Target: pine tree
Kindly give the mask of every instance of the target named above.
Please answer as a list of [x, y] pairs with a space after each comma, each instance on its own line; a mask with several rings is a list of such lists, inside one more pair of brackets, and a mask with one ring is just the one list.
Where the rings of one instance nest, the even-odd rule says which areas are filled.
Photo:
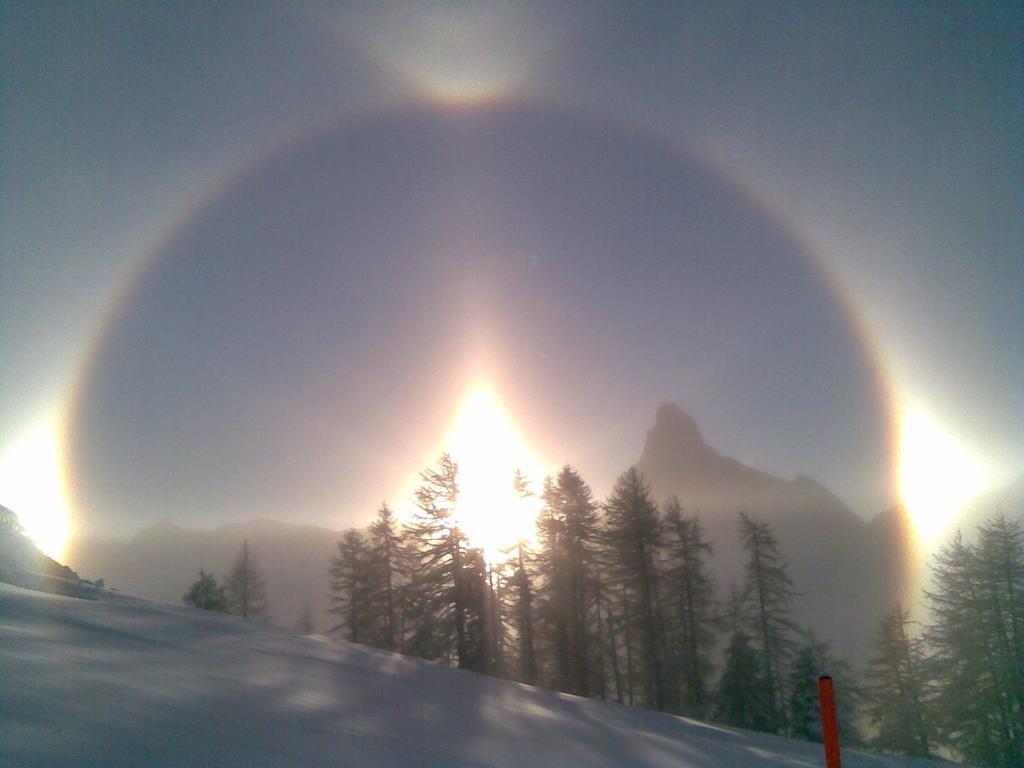
[[461, 668], [478, 670], [489, 650], [473, 646], [487, 641], [486, 634], [481, 632], [470, 637], [470, 623], [476, 621], [482, 607], [475, 597], [476, 584], [472, 580], [467, 584], [467, 573], [475, 573], [475, 563], [470, 563], [467, 571], [467, 542], [454, 517], [458, 496], [458, 467], [448, 454], [443, 454], [436, 468], [426, 470], [421, 475], [422, 482], [416, 493], [417, 514], [405, 530], [407, 548], [415, 574], [408, 585], [409, 603], [415, 625], [412, 641], [415, 653], [427, 659], [453, 661]]
[[639, 640], [637, 664], [643, 681], [644, 701], [650, 708], [665, 709], [665, 681], [663, 671], [663, 624], [660, 614], [656, 560], [661, 541], [661, 526], [656, 505], [651, 498], [649, 487], [635, 468], [631, 468], [620, 476], [604, 506], [605, 512], [604, 541], [608, 549], [612, 570], [611, 576], [625, 600], [629, 602], [630, 613], [636, 623], [635, 632]]
[[741, 628], [733, 632], [725, 652], [723, 670], [717, 691], [715, 713], [718, 720], [739, 727], [764, 731], [767, 724], [764, 717], [766, 709], [764, 702], [765, 691], [761, 677], [761, 666], [756, 652], [746, 632]]
[[600, 546], [594, 549], [591, 569], [590, 590], [593, 597], [593, 614], [592, 623], [597, 622], [591, 643], [594, 650], [596, 692], [601, 699], [608, 696], [610, 675], [615, 697], [619, 702], [634, 705], [637, 701], [637, 670], [634, 664], [634, 648], [639, 642], [640, 627], [635, 618], [636, 612], [621, 580], [618, 557], [608, 544], [606, 529], [602, 526], [598, 530]]
[[536, 654], [534, 627], [534, 599], [532, 581], [529, 570], [533, 554], [527, 543], [520, 538], [516, 548], [515, 569], [510, 581], [515, 597], [514, 613], [516, 620], [516, 629], [518, 637], [519, 663], [519, 677], [522, 682], [532, 685], [539, 684], [539, 667]]
[[538, 613], [545, 642], [550, 651], [553, 685], [561, 690], [585, 696], [600, 685], [596, 679], [595, 651], [599, 649], [599, 638], [595, 638], [597, 589], [594, 568], [594, 555], [598, 540], [598, 517], [590, 488], [573, 468], [565, 465], [554, 482], [549, 477], [545, 482], [544, 505], [538, 518], [540, 590], [541, 602]]
[[337, 546], [338, 551], [332, 560], [330, 571], [331, 613], [338, 615], [338, 624], [331, 628], [331, 632], [342, 630], [349, 641], [364, 644], [373, 644], [378, 617], [374, 611], [372, 600], [373, 582], [369, 549], [365, 536], [356, 529], [350, 529], [344, 533]]
[[790, 608], [795, 592], [787, 571], [787, 564], [779, 552], [777, 541], [770, 525], [755, 520], [741, 511], [739, 527], [740, 537], [748, 556], [745, 572], [743, 595], [750, 621], [750, 632], [757, 645], [760, 658], [762, 680], [764, 685], [765, 729], [771, 732], [785, 732], [787, 728], [786, 699], [784, 685], [786, 664], [792, 654], [794, 626], [789, 617]]
[[822, 738], [820, 720], [820, 712], [817, 689], [818, 666], [815, 660], [813, 646], [803, 644], [797, 652], [789, 672], [789, 736], [801, 739], [820, 742]]
[[979, 543], [975, 547], [964, 542], [960, 533], [933, 558], [934, 591], [925, 591], [934, 617], [926, 636], [933, 651], [932, 668], [937, 680], [936, 719], [945, 742], [965, 759], [986, 766], [1024, 766], [1024, 694], [1019, 683], [1024, 672], [1020, 662], [1019, 630], [1024, 620], [1020, 607], [1020, 595], [1024, 593], [1024, 533], [1018, 523], [1010, 523], [1000, 514], [979, 528]]
[[559, 690], [568, 689], [570, 684], [570, 671], [568, 621], [565, 617], [569, 602], [566, 585], [564, 558], [564, 525], [557, 501], [557, 491], [552, 478], [546, 477], [542, 497], [544, 503], [537, 517], [537, 526], [539, 547], [537, 565], [539, 577], [538, 590], [539, 603], [537, 613], [539, 635], [543, 646], [542, 654], [548, 670], [544, 677], [550, 686]]
[[833, 655], [828, 644], [817, 640], [811, 630], [803, 630], [801, 643], [790, 666], [788, 677], [788, 699], [789, 735], [793, 737], [818, 742], [822, 740], [820, 709], [817, 682], [820, 675], [829, 675], [833, 681], [837, 723], [841, 743], [850, 746], [860, 744], [860, 735], [857, 728], [858, 712], [862, 692], [854, 682], [850, 665]]
[[[485, 594], [486, 602], [483, 608], [487, 627], [486, 640], [487, 644], [486, 653], [487, 673], [497, 677], [506, 677], [506, 625], [502, 601], [499, 595], [502, 563], [498, 562], [490, 563], [485, 560]], [[499, 581], [497, 587], [494, 580], [497, 573]]]
[[495, 676], [497, 670], [496, 649], [496, 639], [493, 635], [494, 625], [490, 616], [491, 592], [488, 580], [488, 568], [482, 552], [479, 548], [469, 548], [463, 559], [461, 583], [462, 596], [465, 614], [465, 656], [459, 665], [463, 668]]
[[228, 599], [223, 586], [217, 584], [215, 577], [211, 574], [205, 573], [201, 568], [198, 580], [193, 583], [182, 599], [184, 604], [205, 610], [228, 613]]
[[1010, 723], [1009, 736], [1019, 746], [1013, 757], [1024, 762], [1024, 525], [1020, 522], [1011, 522], [1001, 511], [985, 521], [978, 529], [978, 561], [982, 569], [981, 596], [989, 617], [988, 627], [995, 641], [995, 653], [1005, 691], [1003, 702]]
[[377, 647], [388, 650], [396, 650], [399, 646], [399, 627], [397, 591], [399, 576], [399, 552], [401, 539], [393, 511], [384, 502], [378, 511], [376, 520], [370, 526], [368, 549], [367, 553], [370, 576], [368, 588], [371, 607], [377, 618], [372, 644]]
[[668, 534], [665, 545], [667, 555], [666, 598], [665, 602], [674, 618], [671, 623], [671, 655], [679, 678], [680, 704], [683, 711], [698, 717], [705, 713], [708, 702], [708, 681], [712, 668], [712, 655], [716, 642], [717, 621], [713, 582], [707, 571], [706, 559], [713, 553], [711, 544], [704, 539], [702, 526], [698, 516], [685, 516], [677, 499], [672, 498], [667, 505], [665, 517]]
[[[621, 703], [625, 703], [626, 699], [619, 649], [619, 638], [620, 634], [617, 630], [616, 619], [610, 607], [607, 590], [602, 586], [598, 592], [596, 609], [597, 613], [599, 634], [598, 639], [602, 661], [602, 671], [603, 675], [611, 674], [611, 680], [616, 700]], [[605, 684], [603, 698], [607, 698], [607, 684]]]
[[[534, 624], [535, 618], [534, 592], [531, 573], [535, 562], [535, 555], [528, 542], [520, 538], [516, 545], [513, 558], [508, 563], [512, 569], [511, 575], [504, 579], [505, 589], [512, 603], [510, 612], [517, 641], [518, 679], [526, 684], [535, 685], [540, 681], [536, 647]], [[525, 499], [532, 495], [528, 488], [524, 477], [516, 470], [514, 482], [519, 499]]]
[[870, 743], [877, 750], [927, 758], [931, 753], [930, 738], [926, 725], [924, 676], [925, 660], [921, 640], [910, 636], [910, 611], [897, 605], [881, 621], [874, 645], [875, 650], [867, 671], [867, 717], [876, 732]]
[[266, 591], [266, 581], [254, 557], [250, 552], [247, 541], [245, 539], [231, 570], [226, 579], [226, 591], [231, 612], [242, 617], [263, 620], [269, 618]]

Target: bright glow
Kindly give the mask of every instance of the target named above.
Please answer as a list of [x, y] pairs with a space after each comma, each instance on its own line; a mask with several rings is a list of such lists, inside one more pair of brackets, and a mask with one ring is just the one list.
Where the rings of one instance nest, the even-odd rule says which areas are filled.
[[551, 46], [551, 31], [537, 27], [521, 9], [511, 3], [495, 3], [473, 7], [451, 3], [413, 3], [403, 7], [400, 14], [378, 4], [368, 3], [346, 12], [342, 34], [348, 42], [361, 48], [370, 59], [393, 73], [420, 95], [443, 103], [465, 103], [502, 97], [520, 89], [529, 78], [529, 70]]
[[447, 449], [459, 466], [459, 495], [456, 511], [456, 519], [472, 545], [481, 547], [489, 563], [500, 557], [499, 549], [511, 546], [520, 538], [532, 538], [539, 500], [535, 498], [519, 499], [513, 484], [514, 471], [518, 468], [534, 484], [542, 475], [491, 389], [483, 384], [473, 388], [463, 403], [447, 442]]
[[928, 414], [920, 408], [912, 406], [904, 409], [901, 428], [899, 462], [899, 484], [901, 500], [913, 524], [920, 543], [927, 547], [946, 532], [949, 525], [966, 504], [981, 493], [985, 486], [985, 477], [979, 462]]
[[8, 448], [0, 459], [0, 503], [15, 512], [27, 534], [44, 553], [58, 561], [62, 560], [69, 529], [69, 518], [62, 487], [58, 431], [53, 420], [49, 420], [32, 429]]

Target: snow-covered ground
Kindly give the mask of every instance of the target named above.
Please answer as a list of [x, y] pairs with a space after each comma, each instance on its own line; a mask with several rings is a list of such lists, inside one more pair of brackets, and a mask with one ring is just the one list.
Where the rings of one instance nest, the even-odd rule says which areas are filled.
[[[182, 607], [125, 598], [96, 602], [54, 596], [0, 584], [0, 766], [509, 766], [659, 766], [679, 768], [722, 766], [822, 766], [820, 746], [560, 694], [435, 666], [395, 655]], [[924, 765], [920, 762], [846, 752], [842, 755], [845, 768]]]

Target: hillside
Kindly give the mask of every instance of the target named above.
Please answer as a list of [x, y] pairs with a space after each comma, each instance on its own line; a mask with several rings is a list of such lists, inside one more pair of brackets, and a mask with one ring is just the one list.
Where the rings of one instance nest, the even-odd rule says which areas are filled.
[[[59, 765], [148, 766], [213, 765], [264, 766], [419, 766], [562, 767], [661, 766], [677, 768], [816, 766], [822, 763], [819, 745], [748, 732], [532, 688], [351, 645], [196, 610], [126, 598], [105, 602], [81, 601], [0, 585], [0, 675], [7, 695], [0, 696], [0, 764], [31, 767]], [[849, 768], [909, 767], [928, 763], [846, 752], [842, 763]]]
[[795, 587], [801, 594], [795, 603], [795, 616], [802, 624], [807, 624], [850, 660], [863, 662], [880, 615], [899, 598], [900, 585], [905, 583], [908, 558], [902, 517], [894, 512], [883, 513], [866, 523], [820, 483], [806, 476], [788, 480], [751, 468], [732, 458], [720, 455], [708, 445], [693, 418], [672, 404], [660, 406], [654, 426], [649, 430], [638, 467], [649, 481], [659, 503], [674, 494], [688, 511], [698, 511], [716, 551], [711, 565], [722, 592], [741, 580], [744, 558], [737, 536], [737, 519], [739, 510], [773, 524], [783, 554], [788, 558]]
[[169, 602], [179, 602], [201, 568], [213, 573], [219, 580], [230, 568], [243, 541], [248, 540], [252, 552], [267, 577], [271, 620], [283, 626], [293, 626], [307, 601], [310, 605], [317, 627], [323, 629], [329, 625], [328, 568], [341, 533], [326, 528], [261, 519], [245, 523], [232, 523], [210, 530], [184, 528], [165, 521], [143, 530], [124, 543], [87, 537], [69, 542], [66, 560], [81, 573], [93, 578], [103, 577], [107, 585], [140, 597]]
[[94, 596], [95, 591], [93, 585], [83, 582], [73, 570], [45, 555], [23, 531], [14, 512], [0, 505], [0, 582], [54, 593], [80, 597]]

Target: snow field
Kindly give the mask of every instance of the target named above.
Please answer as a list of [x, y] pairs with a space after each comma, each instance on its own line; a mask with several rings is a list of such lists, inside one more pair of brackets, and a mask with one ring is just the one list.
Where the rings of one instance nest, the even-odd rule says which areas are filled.
[[[663, 768], [710, 768], [720, 766], [823, 766], [821, 746], [571, 696], [437, 666], [398, 655], [187, 608], [122, 597], [97, 602], [60, 597], [0, 584], [0, 766], [381, 766], [540, 768], [647, 766]], [[842, 755], [845, 768], [928, 765], [923, 761], [846, 752]]]

